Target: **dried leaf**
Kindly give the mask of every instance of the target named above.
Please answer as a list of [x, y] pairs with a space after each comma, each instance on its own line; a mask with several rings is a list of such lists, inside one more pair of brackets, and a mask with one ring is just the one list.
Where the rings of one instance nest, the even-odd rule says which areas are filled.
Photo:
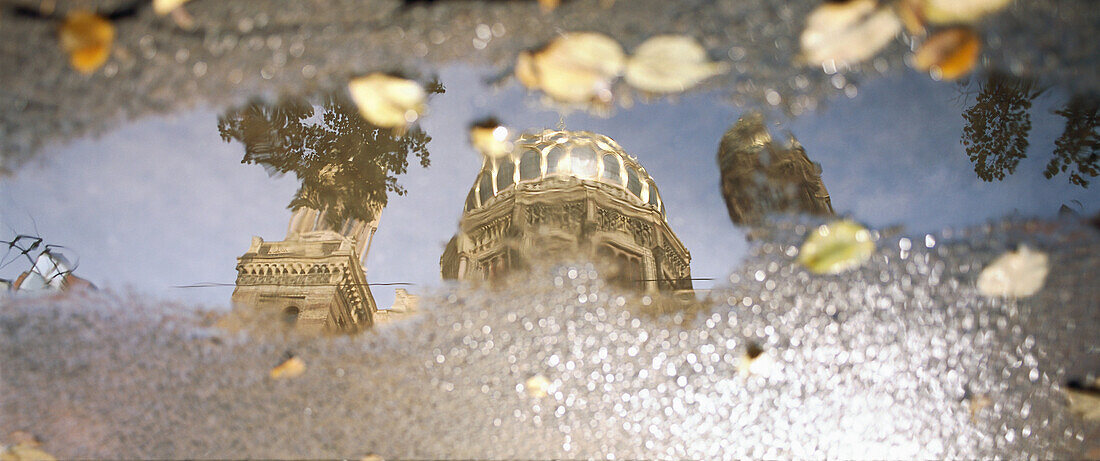
[[986, 408], [992, 406], [993, 401], [987, 394], [975, 394], [967, 397], [966, 401], [971, 421], [973, 422], [977, 422], [977, 417], [980, 412]]
[[479, 152], [489, 158], [496, 158], [504, 156], [510, 153], [513, 148], [513, 144], [511, 140], [511, 134], [507, 127], [501, 125], [493, 120], [486, 123], [479, 123], [472, 126], [469, 133], [471, 145]]
[[59, 31], [59, 40], [64, 51], [69, 54], [71, 66], [86, 75], [94, 72], [104, 64], [109, 57], [115, 34], [115, 28], [109, 21], [92, 13], [77, 11], [69, 14], [66, 18]]
[[901, 0], [894, 4], [896, 13], [907, 31], [912, 35], [924, 35], [926, 32], [926, 21], [924, 17], [922, 0]]
[[391, 76], [380, 73], [376, 73], [351, 80], [348, 86], [352, 99], [358, 107], [362, 116], [369, 122], [378, 126], [402, 130], [418, 119], [425, 109], [426, 93], [422, 86], [414, 81]]
[[30, 445], [22, 444], [18, 444], [0, 449], [0, 461], [56, 461], [55, 457]]
[[858, 267], [870, 258], [874, 251], [875, 245], [869, 231], [859, 224], [849, 220], [840, 220], [820, 226], [810, 234], [801, 247], [798, 262], [814, 273], [821, 274], [835, 274], [847, 271]]
[[1006, 7], [1012, 0], [923, 0], [923, 12], [928, 21], [935, 24], [962, 23], [971, 23], [989, 14], [994, 13]]
[[1070, 411], [1086, 421], [1100, 421], [1100, 393], [1094, 390], [1082, 389], [1065, 389], [1070, 405]]
[[747, 378], [750, 376], [761, 376], [765, 377], [771, 374], [776, 365], [774, 359], [771, 355], [767, 354], [757, 344], [750, 344], [742, 355], [737, 366], [739, 374], [742, 378]]
[[291, 357], [270, 371], [270, 377], [273, 379], [285, 379], [294, 378], [303, 374], [306, 368], [304, 361], [297, 357]]
[[41, 445], [40, 439], [35, 435], [26, 431], [15, 431], [10, 434], [9, 438], [14, 444], [32, 447], [37, 447]]
[[189, 1], [190, 0], [153, 0], [153, 9], [156, 14], [162, 16], [170, 13]]
[[672, 35], [659, 35], [646, 40], [636, 50], [634, 56], [628, 59], [625, 71], [625, 79], [628, 84], [641, 90], [656, 93], [668, 93], [681, 92], [712, 76], [729, 71], [728, 64], [708, 61], [705, 49], [691, 37]]
[[813, 11], [808, 18], [806, 27], [801, 36], [802, 60], [807, 63], [816, 65], [830, 61], [841, 63], [856, 64], [872, 57], [895, 37], [901, 29], [901, 23], [894, 11], [890, 8], [881, 6], [874, 0], [853, 0], [841, 3], [825, 3]]
[[540, 89], [556, 100], [569, 103], [597, 100], [609, 100], [611, 84], [621, 73], [624, 65], [625, 57], [620, 45], [612, 39], [602, 34], [587, 33], [568, 33], [554, 40], [544, 49], [534, 54], [522, 53], [517, 57], [516, 76], [528, 88]]
[[539, 5], [541, 9], [544, 13], [549, 13], [556, 9], [560, 4], [560, 0], [538, 0]]
[[1048, 257], [1044, 252], [1032, 250], [1026, 246], [1021, 245], [1017, 251], [1005, 253], [993, 261], [980, 274], [977, 283], [977, 288], [981, 294], [991, 297], [1025, 297], [1033, 295], [1041, 289], [1049, 270]]
[[541, 375], [536, 375], [527, 379], [525, 383], [525, 388], [528, 395], [535, 398], [541, 398], [548, 395], [548, 390], [551, 383], [550, 383], [549, 379]]
[[971, 72], [977, 62], [980, 55], [981, 45], [980, 39], [974, 31], [965, 27], [944, 30], [933, 35], [916, 51], [914, 58], [914, 67], [921, 71], [930, 71], [936, 77], [950, 80], [954, 80]]

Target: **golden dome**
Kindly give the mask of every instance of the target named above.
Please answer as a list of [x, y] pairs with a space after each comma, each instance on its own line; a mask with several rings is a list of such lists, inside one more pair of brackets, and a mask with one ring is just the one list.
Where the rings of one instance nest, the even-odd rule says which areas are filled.
[[572, 177], [585, 181], [596, 181], [621, 188], [640, 205], [650, 207], [664, 215], [663, 204], [654, 181], [636, 159], [630, 156], [612, 139], [600, 134], [583, 131], [566, 131], [544, 130], [539, 133], [525, 133], [519, 137], [511, 153], [495, 159], [486, 158], [484, 166], [468, 195], [465, 207], [466, 211], [477, 209], [500, 193], [519, 184], [537, 182], [550, 177]]

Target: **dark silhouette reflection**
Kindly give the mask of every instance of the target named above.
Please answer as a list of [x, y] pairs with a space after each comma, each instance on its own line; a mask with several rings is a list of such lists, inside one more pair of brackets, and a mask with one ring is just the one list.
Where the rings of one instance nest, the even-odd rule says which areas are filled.
[[1088, 177], [1096, 177], [1100, 171], [1100, 134], [1098, 128], [1100, 101], [1095, 95], [1085, 96], [1078, 95], [1070, 99], [1061, 110], [1054, 112], [1067, 120], [1063, 133], [1055, 142], [1054, 156], [1047, 165], [1043, 175], [1049, 179], [1068, 170], [1072, 165], [1076, 170], [1068, 172], [1070, 183], [1087, 188], [1089, 184]]
[[[373, 125], [360, 116], [358, 109], [346, 95], [334, 93], [322, 96], [319, 108], [303, 97], [284, 97], [274, 104], [255, 102], [227, 112], [219, 118], [218, 128], [222, 138], [228, 142], [235, 140], [245, 145], [245, 154], [241, 162], [263, 165], [271, 175], [293, 172], [302, 184], [288, 207], [294, 210], [305, 208], [321, 210], [324, 221], [333, 229], [338, 229], [348, 220], [373, 221], [378, 211], [387, 204], [389, 191], [403, 196], [406, 190], [397, 183], [397, 176], [407, 171], [409, 153], [414, 153], [424, 168], [430, 164], [427, 144], [432, 138], [416, 126], [402, 136], [396, 135], [393, 130]], [[430, 94], [442, 93], [446, 90], [438, 82], [426, 86]]]
[[768, 214], [784, 212], [794, 212], [818, 215], [830, 215], [834, 213], [827, 189], [821, 180], [821, 167], [809, 159], [804, 149], [791, 134], [787, 145], [781, 145], [773, 140], [766, 127], [763, 116], [758, 113], [750, 113], [737, 121], [724, 135], [719, 146], [718, 161], [721, 173], [721, 188], [731, 220], [737, 225], [758, 226]]
[[985, 181], [1001, 180], [1008, 174], [1012, 174], [1022, 158], [1026, 157], [1028, 145], [1028, 135], [1031, 129], [1030, 110], [1033, 100], [1044, 92], [1033, 82], [994, 72], [981, 87], [974, 105], [965, 110], [963, 114], [966, 124], [963, 131], [962, 142], [979, 178]]

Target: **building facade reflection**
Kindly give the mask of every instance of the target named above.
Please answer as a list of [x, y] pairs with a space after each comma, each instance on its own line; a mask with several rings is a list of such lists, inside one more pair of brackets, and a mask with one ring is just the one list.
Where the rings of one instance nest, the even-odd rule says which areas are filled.
[[[271, 313], [281, 313], [283, 319], [304, 331], [355, 332], [396, 315], [380, 315], [366, 278], [365, 261], [389, 193], [405, 194], [396, 178], [407, 171], [409, 154], [414, 154], [423, 168], [429, 165], [427, 145], [431, 138], [417, 126], [402, 135], [367, 122], [346, 95], [334, 93], [322, 96], [318, 107], [303, 97], [285, 97], [273, 104], [257, 102], [227, 112], [219, 118], [219, 131], [224, 141], [240, 141], [246, 150], [242, 162], [260, 164], [271, 174], [295, 174], [301, 185], [288, 206], [293, 211], [284, 240], [269, 242], [255, 235], [249, 248], [238, 260], [233, 303]], [[442, 85], [430, 84], [429, 93], [443, 93]]]
[[801, 144], [791, 135], [787, 144], [783, 145], [773, 140], [765, 125], [763, 114], [751, 113], [739, 119], [723, 136], [717, 154], [721, 177], [721, 189], [731, 219], [736, 225], [753, 226], [761, 224], [766, 216], [777, 213], [804, 213], [816, 215], [834, 215], [829, 194], [821, 178], [821, 167], [810, 160]]
[[691, 290], [690, 254], [665, 221], [664, 206], [655, 182], [641, 165], [609, 137], [589, 132], [544, 130], [538, 133], [521, 135], [512, 152], [498, 158], [484, 158], [483, 166], [467, 197], [458, 232], [448, 243], [440, 261], [443, 279], [494, 280], [523, 269], [536, 260], [551, 260], [562, 257], [579, 256], [610, 263], [609, 283], [648, 292]]

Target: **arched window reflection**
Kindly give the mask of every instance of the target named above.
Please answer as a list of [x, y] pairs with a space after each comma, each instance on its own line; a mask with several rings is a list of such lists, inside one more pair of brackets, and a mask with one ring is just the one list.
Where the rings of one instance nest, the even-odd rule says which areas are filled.
[[638, 173], [636, 169], [632, 167], [627, 167], [627, 189], [636, 196], [641, 197], [641, 185]]
[[541, 158], [538, 152], [532, 149], [529, 149], [523, 153], [520, 162], [520, 180], [528, 180], [537, 179], [541, 174]]
[[581, 178], [587, 179], [594, 178], [597, 172], [596, 170], [597, 166], [596, 164], [597, 154], [591, 146], [585, 145], [574, 147], [571, 154], [572, 170], [575, 175]]
[[466, 199], [466, 212], [477, 207], [477, 206], [474, 190], [472, 187]]
[[300, 313], [300, 309], [295, 306], [287, 306], [282, 312], [282, 320], [286, 323], [290, 325], [294, 325], [298, 321]]
[[603, 180], [606, 182], [618, 185], [622, 184], [619, 161], [617, 156], [609, 154], [605, 154], [603, 157], [603, 170], [601, 175]]
[[563, 148], [559, 146], [556, 146], [552, 148], [547, 156], [547, 167], [546, 171], [547, 175], [553, 174], [562, 171], [567, 171], [568, 166], [567, 161], [568, 159]]
[[503, 163], [498, 167], [496, 179], [497, 190], [501, 191], [511, 186], [514, 182], [514, 173], [515, 168], [514, 164], [509, 158], [501, 162]]
[[484, 171], [479, 182], [479, 196], [481, 204], [485, 204], [494, 195], [492, 178], [489, 171]]

